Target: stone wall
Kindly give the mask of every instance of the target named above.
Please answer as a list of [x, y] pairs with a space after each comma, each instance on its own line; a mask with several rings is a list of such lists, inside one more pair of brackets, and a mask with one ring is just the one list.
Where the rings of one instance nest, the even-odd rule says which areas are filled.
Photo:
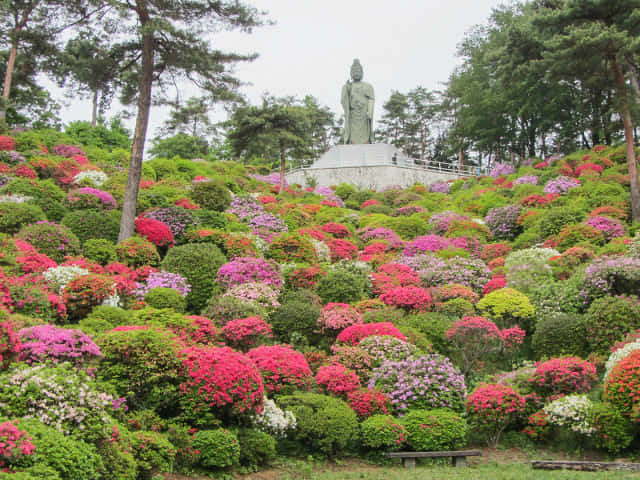
[[463, 175], [430, 170], [425, 168], [388, 165], [372, 165], [368, 166], [323, 168], [312, 168], [295, 170], [286, 175], [287, 183], [292, 184], [296, 183], [304, 186], [308, 177], [314, 178], [320, 186], [337, 185], [341, 183], [349, 183], [363, 189], [373, 189], [378, 190], [385, 187], [392, 186], [408, 187], [416, 183], [428, 185], [440, 181], [454, 180], [463, 177]]

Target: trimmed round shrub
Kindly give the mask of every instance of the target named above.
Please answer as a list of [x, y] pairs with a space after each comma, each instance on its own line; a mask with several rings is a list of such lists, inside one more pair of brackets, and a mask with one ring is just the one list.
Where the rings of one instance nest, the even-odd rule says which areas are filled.
[[391, 322], [386, 322], [384, 323], [374, 323], [356, 324], [346, 328], [338, 335], [337, 340], [340, 342], [352, 345], [358, 345], [362, 340], [371, 336], [390, 336], [406, 342], [406, 338]]
[[496, 448], [502, 433], [505, 429], [516, 422], [525, 413], [525, 399], [515, 390], [509, 386], [498, 384], [484, 384], [475, 389], [467, 399], [466, 404], [467, 417], [470, 425], [474, 431], [483, 434], [490, 448]]
[[618, 255], [608, 257], [604, 257], [593, 261], [586, 269], [584, 273], [584, 281], [580, 295], [585, 305], [595, 298], [602, 297], [608, 295], [636, 295], [640, 290], [640, 258], [637, 259]]
[[214, 293], [216, 275], [219, 268], [225, 263], [226, 259], [218, 248], [210, 244], [187, 244], [171, 248], [162, 262], [162, 269], [169, 272], [178, 273], [187, 279], [191, 289], [187, 297], [187, 309], [192, 312], [200, 312]]
[[29, 225], [46, 219], [45, 215], [41, 208], [33, 204], [27, 203], [0, 202], [0, 233], [13, 234], [17, 233], [20, 229]]
[[361, 444], [368, 449], [377, 450], [394, 451], [402, 449], [407, 440], [408, 434], [407, 430], [399, 420], [387, 415], [375, 415], [362, 422], [361, 427]]
[[500, 328], [509, 328], [517, 325], [528, 331], [532, 330], [532, 321], [534, 313], [534, 308], [526, 295], [512, 288], [503, 288], [492, 292], [486, 295], [478, 302], [477, 307], [482, 314], [494, 320]]
[[272, 436], [265, 432], [253, 429], [243, 429], [238, 432], [237, 437], [240, 444], [240, 451], [239, 464], [246, 468], [255, 469], [258, 467], [266, 465], [277, 458], [276, 441]]
[[278, 263], [260, 258], [248, 257], [238, 257], [220, 267], [217, 273], [217, 280], [220, 285], [227, 289], [231, 288], [238, 285], [249, 283], [263, 283], [272, 287], [277, 290], [282, 286], [283, 280]]
[[102, 305], [93, 309], [84, 319], [80, 320], [78, 325], [81, 330], [86, 333], [91, 334], [103, 333], [116, 327], [126, 325], [130, 325], [133, 319], [132, 311], [117, 307]]
[[586, 321], [583, 315], [558, 313], [558, 314], [548, 316], [542, 319], [536, 324], [535, 331], [532, 337], [532, 347], [534, 352], [538, 358], [544, 357], [565, 356], [577, 356], [584, 357], [588, 352], [589, 345], [586, 326]]
[[466, 388], [464, 377], [447, 358], [437, 354], [418, 357], [411, 357], [405, 360], [386, 362], [374, 370], [368, 385], [369, 388], [376, 388], [385, 393], [390, 397], [392, 403], [397, 410], [402, 412], [412, 408], [449, 408], [453, 410], [462, 410]]
[[[61, 433], [53, 427], [49, 427], [44, 425], [36, 419], [28, 419], [24, 418], [17, 421], [17, 426], [31, 437], [35, 450], [22, 464], [30, 469], [36, 467], [48, 467], [57, 473], [60, 479], [71, 479], [98, 480], [103, 478], [101, 473], [103, 466], [100, 456], [96, 452], [94, 446], [77, 439], [73, 436], [67, 436]], [[26, 477], [26, 480], [44, 479], [37, 474], [32, 477]]]
[[144, 301], [151, 307], [156, 309], [171, 308], [177, 312], [184, 313], [186, 308], [186, 301], [180, 292], [171, 288], [161, 287], [156, 287], [148, 291], [144, 297]]
[[92, 238], [85, 241], [82, 248], [83, 254], [86, 258], [103, 266], [116, 260], [116, 251], [113, 243], [103, 238]]
[[55, 261], [59, 263], [63, 261], [66, 255], [75, 256], [81, 254], [80, 244], [79, 240], [71, 230], [64, 226], [52, 222], [40, 221], [22, 228], [15, 237], [30, 244], [36, 248], [38, 252], [46, 255]]
[[134, 409], [150, 409], [162, 413], [176, 413], [180, 395], [179, 386], [185, 374], [184, 368], [176, 352], [181, 346], [170, 332], [157, 328], [146, 326], [115, 327], [97, 340], [103, 355], [98, 372], [98, 378], [113, 384], [119, 394], [127, 398], [127, 404]]
[[391, 335], [372, 335], [361, 340], [358, 344], [358, 348], [367, 353], [371, 358], [371, 364], [374, 368], [380, 365], [386, 361], [395, 361], [404, 360], [410, 357], [417, 355], [419, 351], [416, 346]]
[[226, 342], [229, 346], [242, 351], [246, 351], [250, 348], [255, 347], [266, 342], [273, 337], [271, 326], [265, 322], [261, 317], [248, 317], [247, 318], [235, 319], [225, 324], [220, 331]]
[[241, 450], [239, 441], [235, 434], [225, 429], [220, 428], [213, 430], [202, 430], [195, 433], [193, 439], [192, 448], [200, 452], [198, 455], [198, 463], [206, 468], [212, 468], [216, 469], [229, 467], [239, 462]]
[[119, 221], [111, 215], [102, 211], [94, 210], [80, 210], [78, 211], [73, 211], [64, 216], [61, 223], [70, 229], [78, 238], [82, 244], [91, 239], [103, 239], [112, 243], [116, 242], [118, 237], [120, 225]]
[[296, 301], [292, 301], [282, 304], [269, 315], [269, 321], [275, 334], [279, 337], [287, 341], [291, 339], [293, 334], [301, 336], [307, 339], [311, 339], [317, 327], [317, 323], [321, 313], [320, 307], [311, 303]]
[[408, 312], [413, 311], [425, 311], [429, 309], [432, 303], [432, 299], [428, 290], [420, 287], [409, 285], [411, 286], [399, 287], [394, 287], [389, 289], [382, 294], [380, 298], [385, 304], [399, 308], [401, 308]]
[[174, 243], [174, 237], [170, 228], [162, 222], [150, 218], [142, 217], [135, 218], [135, 224], [136, 232], [142, 237], [146, 239], [157, 247], [171, 247]]
[[485, 223], [494, 237], [507, 240], [515, 238], [519, 234], [522, 229], [521, 225], [518, 223], [518, 219], [522, 211], [521, 207], [517, 205], [507, 205], [509, 206], [495, 208], [491, 209], [485, 218]]
[[102, 275], [92, 274], [87, 274], [75, 278], [70, 281], [62, 291], [62, 298], [67, 310], [67, 313], [70, 319], [77, 320], [84, 317], [96, 306], [100, 305], [108, 298], [115, 295], [115, 289], [110, 279]]
[[577, 393], [585, 393], [591, 390], [597, 382], [596, 368], [593, 364], [578, 357], [565, 357], [561, 358], [554, 358], [545, 362], [538, 363], [535, 370], [529, 380], [531, 388], [540, 395], [552, 397]]
[[118, 261], [132, 268], [137, 268], [145, 265], [156, 266], [160, 263], [160, 257], [156, 248], [152, 243], [143, 238], [134, 236], [117, 244], [115, 248]]
[[308, 240], [295, 233], [286, 233], [276, 237], [269, 246], [267, 253], [268, 257], [280, 263], [304, 263], [313, 264], [318, 261], [318, 256], [313, 244]]
[[285, 345], [276, 345], [272, 346], [261, 346], [249, 351], [247, 355], [255, 364], [262, 377], [266, 391], [272, 393], [291, 393], [295, 389], [308, 390], [312, 383], [312, 373], [308, 363], [303, 354]]
[[186, 411], [199, 415], [205, 415], [211, 412], [219, 417], [258, 413], [263, 405], [264, 386], [260, 374], [253, 361], [246, 356], [227, 347], [191, 347], [181, 352], [183, 363], [187, 370], [187, 380], [180, 386], [183, 406]]
[[362, 323], [362, 316], [351, 305], [342, 303], [329, 303], [323, 308], [321, 317], [318, 320], [318, 324], [322, 333], [337, 334], [337, 332], [351, 325]]
[[634, 428], [630, 420], [608, 403], [595, 403], [589, 414], [588, 422], [594, 430], [591, 437], [595, 445], [599, 448], [605, 449], [612, 454], [618, 454], [628, 448], [632, 441]]
[[349, 451], [353, 451], [359, 438], [359, 427], [356, 415], [345, 402], [336, 398], [312, 393], [300, 393], [289, 396], [280, 397], [279, 402], [281, 408], [292, 411], [296, 419], [296, 430], [289, 436], [301, 445], [308, 451], [315, 454], [319, 453], [329, 456], [343, 455]]
[[384, 393], [371, 389], [361, 389], [350, 392], [347, 396], [347, 401], [349, 405], [354, 411], [360, 419], [368, 418], [374, 415], [381, 414], [388, 414], [391, 406], [390, 400]]
[[357, 274], [341, 270], [335, 270], [329, 272], [319, 280], [316, 291], [324, 304], [331, 303], [354, 303], [364, 298], [364, 287]]
[[612, 297], [608, 296], [594, 300], [586, 314], [586, 328], [588, 341], [592, 350], [604, 355], [609, 353], [610, 348], [617, 342], [621, 341], [628, 333], [640, 329], [640, 303], [637, 298], [623, 297]]
[[206, 307], [202, 312], [203, 315], [215, 321], [217, 325], [222, 326], [235, 319], [253, 317], [264, 317], [266, 314], [264, 308], [256, 303], [251, 303], [232, 296], [222, 295], [213, 295], [209, 301]]
[[468, 431], [468, 425], [462, 417], [454, 412], [442, 409], [426, 410], [417, 409], [409, 411], [400, 421], [407, 431], [407, 442], [410, 449], [414, 451], [458, 451], [466, 445], [466, 438]]
[[221, 212], [228, 208], [231, 203], [231, 194], [227, 188], [221, 184], [213, 181], [204, 181], [196, 183], [190, 193], [190, 198], [204, 209]]

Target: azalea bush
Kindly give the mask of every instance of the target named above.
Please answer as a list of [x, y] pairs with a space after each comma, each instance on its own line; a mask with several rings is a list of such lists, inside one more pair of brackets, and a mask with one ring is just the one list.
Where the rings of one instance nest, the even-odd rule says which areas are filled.
[[237, 349], [245, 351], [264, 342], [273, 337], [271, 326], [262, 319], [258, 317], [250, 317], [246, 318], [233, 320], [224, 325], [220, 331], [228, 345]]
[[38, 325], [38, 326], [26, 328], [19, 331], [21, 341], [20, 360], [30, 364], [50, 362], [54, 363], [69, 362], [77, 366], [83, 366], [101, 357], [101, 353], [99, 348], [92, 339], [80, 330], [74, 329], [67, 329], [50, 325]]
[[352, 409], [357, 414], [359, 418], [364, 419], [368, 418], [374, 415], [388, 414], [391, 409], [391, 403], [389, 398], [382, 392], [372, 389], [359, 389], [351, 391], [347, 395], [347, 402]]
[[638, 395], [640, 382], [639, 381], [640, 351], [637, 350], [630, 353], [615, 365], [606, 379], [604, 386], [604, 392], [603, 397], [608, 402], [617, 410], [627, 417], [638, 423], [640, 419], [640, 404]]
[[466, 443], [466, 439], [469, 428], [465, 420], [458, 414], [449, 410], [436, 408], [438, 409], [417, 409], [409, 411], [402, 419], [401, 423], [407, 430], [407, 445], [414, 451], [453, 451], [460, 450]]
[[320, 367], [315, 377], [316, 383], [327, 392], [336, 395], [346, 395], [360, 388], [360, 381], [357, 374], [340, 364], [333, 364]]
[[363, 445], [368, 448], [374, 450], [381, 450], [388, 451], [401, 450], [406, 443], [408, 434], [406, 427], [396, 419], [388, 415], [382, 414], [371, 416], [361, 424], [361, 436]]
[[226, 288], [230, 288], [237, 285], [248, 283], [263, 283], [272, 287], [278, 289], [282, 286], [283, 281], [279, 266], [276, 262], [258, 258], [248, 257], [239, 257], [221, 266], [218, 271], [217, 276], [217, 281]]
[[362, 323], [362, 317], [358, 311], [349, 304], [341, 303], [328, 303], [323, 309], [322, 313], [318, 320], [318, 324], [322, 333], [336, 333], [349, 326]]
[[312, 380], [312, 372], [304, 356], [300, 353], [285, 345], [275, 345], [271, 346], [261, 346], [249, 351], [247, 355], [255, 364], [263, 379], [264, 385], [267, 392], [282, 393], [290, 393], [295, 389], [306, 390], [310, 388]]
[[406, 338], [391, 322], [384, 322], [380, 323], [356, 324], [346, 328], [337, 336], [337, 341], [353, 345], [359, 344], [363, 339], [373, 335], [382, 336], [392, 336], [404, 341]]
[[596, 369], [593, 364], [577, 357], [564, 357], [562, 358], [556, 358], [537, 364], [535, 371], [529, 380], [532, 388], [541, 395], [555, 397], [566, 394], [585, 393], [591, 390], [597, 381]]

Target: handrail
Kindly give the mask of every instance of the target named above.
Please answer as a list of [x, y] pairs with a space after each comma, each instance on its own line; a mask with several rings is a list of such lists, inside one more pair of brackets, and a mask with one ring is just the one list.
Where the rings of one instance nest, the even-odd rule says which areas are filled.
[[450, 173], [467, 176], [477, 176], [486, 175], [485, 169], [481, 167], [461, 166], [450, 163], [444, 163], [438, 162], [437, 166], [433, 165], [425, 166], [411, 165], [405, 164], [383, 163], [371, 165], [345, 166], [328, 167], [314, 168], [312, 165], [304, 167], [292, 168], [287, 171], [286, 174], [290, 174], [301, 171], [317, 170], [329, 168], [350, 168], [371, 167], [390, 166], [413, 169], [413, 170], [439, 172], [444, 173]]

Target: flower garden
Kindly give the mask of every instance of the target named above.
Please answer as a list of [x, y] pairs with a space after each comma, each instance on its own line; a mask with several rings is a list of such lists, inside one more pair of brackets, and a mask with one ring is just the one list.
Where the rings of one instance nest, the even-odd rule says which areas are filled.
[[126, 154], [82, 145], [61, 133], [30, 131], [0, 138], [0, 479], [46, 479], [129, 480], [158, 478], [168, 472], [222, 477], [263, 468], [280, 456], [361, 457], [381, 462], [384, 452], [450, 450], [514, 443], [560, 449], [576, 444], [605, 458], [630, 455], [640, 440], [640, 227], [630, 221], [629, 182], [623, 149], [603, 146], [562, 157], [524, 162], [520, 168], [498, 163], [489, 176], [375, 192], [343, 184], [329, 187], [287, 186], [279, 192], [279, 176], [234, 163], [157, 158], [144, 163], [134, 237], [116, 243], [126, 180]]

